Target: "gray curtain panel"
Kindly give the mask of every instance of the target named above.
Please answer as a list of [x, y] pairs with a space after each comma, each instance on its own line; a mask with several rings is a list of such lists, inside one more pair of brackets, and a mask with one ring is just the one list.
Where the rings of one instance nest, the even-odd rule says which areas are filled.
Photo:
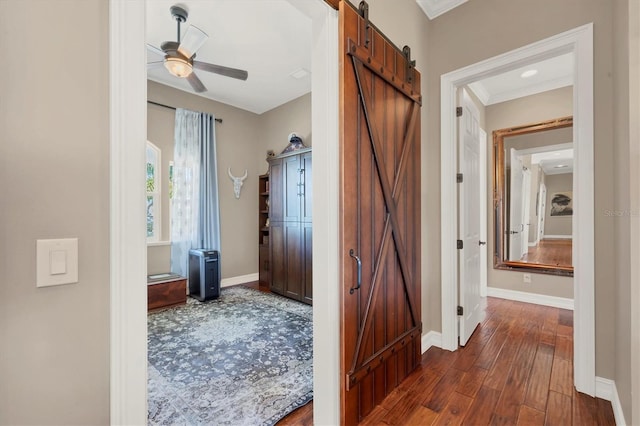
[[220, 250], [220, 235], [218, 189], [214, 117], [208, 114], [177, 108], [175, 120], [175, 137], [173, 197], [171, 203], [171, 271], [188, 278], [188, 251], [193, 248], [201, 248]]

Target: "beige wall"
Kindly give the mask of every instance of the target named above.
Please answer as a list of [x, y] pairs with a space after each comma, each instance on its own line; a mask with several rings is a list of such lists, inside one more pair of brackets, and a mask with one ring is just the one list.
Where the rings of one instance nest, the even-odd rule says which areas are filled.
[[[0, 5], [0, 51], [13, 59], [5, 63], [0, 80], [0, 180], [4, 182], [0, 210], [0, 424], [107, 425], [109, 420], [109, 111], [108, 2], [100, 0], [69, 0], [64, 2], [40, 0], [1, 0]], [[35, 264], [36, 239], [77, 237], [79, 241], [79, 283], [36, 289]], [[81, 53], [81, 63], [73, 61]]]
[[[218, 158], [218, 168], [221, 234], [221, 270], [223, 279], [257, 272], [257, 181], [258, 171], [255, 164], [255, 146], [260, 137], [259, 126], [259, 116], [249, 112], [150, 81], [148, 81], [148, 99], [162, 104], [210, 113], [223, 119], [223, 123], [215, 123]], [[171, 151], [173, 148], [173, 125], [175, 117], [175, 110], [148, 104], [148, 139], [153, 142], [158, 140]], [[165, 272], [169, 271], [170, 251], [168, 246], [148, 248], [148, 273]], [[241, 175], [247, 168], [248, 176], [243, 185], [240, 199], [235, 199], [233, 192], [233, 183], [226, 174], [229, 166], [235, 175]], [[168, 217], [168, 204], [163, 203], [163, 240], [169, 240], [169, 230], [166, 224]], [[168, 180], [168, 164], [163, 151], [163, 186]]]
[[[486, 124], [488, 136], [492, 139], [492, 131], [572, 115], [573, 111], [572, 87], [563, 88], [492, 105], [486, 107]], [[524, 283], [523, 272], [497, 270], [493, 268], [493, 258], [489, 255], [488, 262], [488, 286], [497, 288], [520, 291], [558, 297], [573, 298], [573, 279], [569, 277], [564, 277], [542, 274], [532, 274], [531, 283]], [[528, 134], [506, 138], [505, 142], [510, 147], [520, 149], [572, 142], [572, 128], [566, 128], [540, 133]], [[491, 212], [488, 216], [487, 232], [489, 253], [493, 253], [495, 249], [494, 234], [494, 218]], [[493, 146], [491, 142], [488, 146], [489, 151], [487, 156], [489, 163], [488, 170], [494, 170]], [[489, 179], [488, 202], [487, 206], [492, 206], [492, 181]]]
[[260, 117], [260, 143], [257, 149], [258, 170], [260, 174], [266, 173], [268, 169], [268, 163], [266, 160], [268, 150], [273, 150], [277, 156], [289, 145], [288, 138], [289, 133], [295, 132], [302, 139], [305, 146], [312, 147], [311, 122], [311, 93], [309, 93], [264, 113]]
[[560, 192], [571, 192], [573, 183], [573, 173], [563, 173], [565, 174], [548, 175], [544, 178], [547, 190], [545, 218], [545, 225], [544, 234], [547, 236], [565, 236], [570, 239], [572, 235], [572, 216], [550, 216], [551, 201], [555, 193]]
[[[440, 75], [588, 23], [594, 22], [594, 79], [595, 115], [594, 119], [595, 141], [594, 153], [596, 161], [595, 175], [595, 252], [597, 260], [595, 265], [596, 335], [596, 373], [601, 377], [614, 378], [615, 367], [615, 316], [616, 306], [615, 293], [611, 291], [611, 277], [615, 275], [615, 258], [611, 247], [615, 246], [613, 223], [600, 213], [607, 207], [613, 205], [614, 180], [612, 176], [614, 161], [612, 148], [613, 128], [613, 97], [611, 77], [614, 46], [613, 39], [613, 21], [611, 2], [596, 0], [541, 0], [537, 1], [471, 0], [430, 22], [427, 39], [429, 60], [426, 85], [428, 90], [425, 103], [428, 110], [427, 128], [428, 142], [424, 149], [429, 158], [431, 199], [439, 199], [440, 119]], [[432, 277], [427, 284], [425, 297], [431, 300], [431, 311], [424, 320], [426, 329], [440, 330], [440, 256], [438, 250], [440, 242], [440, 216], [438, 203], [434, 203], [425, 212], [422, 222], [433, 227], [429, 244], [427, 266]], [[522, 282], [517, 274], [512, 280]]]
[[[218, 153], [218, 172], [220, 195], [222, 279], [258, 273], [258, 248], [257, 223], [258, 217], [257, 176], [267, 171], [266, 154], [267, 149], [273, 149], [279, 154], [288, 144], [287, 137], [293, 130], [301, 137], [306, 145], [311, 146], [311, 94], [305, 95], [260, 115], [172, 88], [155, 82], [148, 81], [148, 100], [167, 105], [211, 113], [223, 119], [223, 123], [216, 123], [216, 137]], [[175, 110], [147, 104], [148, 140], [162, 148], [162, 188], [168, 188], [168, 162], [173, 159]], [[147, 270], [149, 274], [170, 271], [170, 245], [148, 246]], [[233, 184], [226, 173], [229, 166], [237, 177], [247, 168], [249, 174], [243, 185], [240, 200], [234, 197]], [[162, 240], [169, 242], [169, 203], [167, 197], [162, 198]]]
[[[631, 284], [638, 286], [639, 282], [631, 283], [631, 272], [632, 264], [638, 264], [638, 258], [631, 253], [632, 242], [630, 238], [632, 226], [637, 227], [638, 216], [637, 211], [633, 214], [631, 200], [635, 198], [632, 193], [632, 188], [637, 186], [637, 170], [634, 178], [631, 173], [629, 160], [633, 154], [637, 155], [637, 151], [633, 152], [630, 143], [630, 123], [638, 121], [637, 109], [634, 115], [630, 115], [630, 80], [637, 84], [639, 77], [637, 63], [634, 71], [630, 66], [630, 55], [629, 30], [634, 29], [636, 44], [638, 39], [638, 0], [616, 0], [612, 2], [615, 22], [613, 36], [614, 56], [612, 86], [615, 101], [613, 107], [614, 124], [613, 129], [613, 153], [615, 166], [612, 171], [614, 176], [614, 202], [604, 208], [623, 213], [620, 215], [608, 216], [600, 212], [599, 216], [605, 218], [608, 224], [613, 225], [614, 237], [613, 251], [615, 256], [615, 277], [613, 289], [616, 304], [613, 316], [615, 320], [615, 368], [614, 378], [627, 424], [639, 424], [636, 411], [632, 419], [632, 368], [638, 368], [638, 354], [632, 352], [631, 341], [638, 336], [633, 336], [631, 325], [632, 305]], [[630, 18], [631, 10], [635, 10], [635, 16]], [[635, 3], [635, 9], [631, 8], [631, 3]], [[633, 410], [640, 410], [639, 406]]]
[[[640, 262], [630, 261], [630, 271], [628, 281], [620, 283], [619, 299], [621, 306], [619, 310], [621, 317], [618, 321], [622, 332], [617, 340], [616, 353], [618, 353], [615, 378], [622, 405], [628, 424], [637, 424], [640, 420], [640, 365], [635, 361], [640, 350]], [[628, 19], [629, 42], [628, 47], [628, 92], [628, 110], [626, 114], [629, 131], [629, 154], [624, 161], [629, 164], [628, 182], [640, 182], [640, 120], [636, 119], [640, 116], [640, 2], [636, 0], [629, 0], [626, 15], [624, 9], [617, 15], [619, 20]], [[630, 221], [629, 244], [629, 257], [634, 260], [640, 258], [640, 222], [637, 217], [635, 221]], [[640, 186], [633, 184], [629, 186], [630, 211], [640, 212]], [[623, 115], [625, 97], [621, 95], [618, 110]], [[625, 68], [625, 63], [617, 65], [616, 69]]]

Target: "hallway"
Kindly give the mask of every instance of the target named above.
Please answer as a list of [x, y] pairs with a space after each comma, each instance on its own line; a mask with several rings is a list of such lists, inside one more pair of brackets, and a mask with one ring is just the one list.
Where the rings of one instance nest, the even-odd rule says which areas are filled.
[[[422, 364], [365, 419], [362, 424], [379, 425], [384, 424], [395, 425], [467, 424], [472, 425], [498, 424], [507, 425], [615, 425], [611, 404], [607, 401], [577, 393], [573, 387], [573, 311], [493, 298], [487, 298], [487, 315], [466, 346], [455, 352], [448, 352], [432, 346], [423, 356]], [[311, 403], [282, 420], [279, 424], [311, 424]]]

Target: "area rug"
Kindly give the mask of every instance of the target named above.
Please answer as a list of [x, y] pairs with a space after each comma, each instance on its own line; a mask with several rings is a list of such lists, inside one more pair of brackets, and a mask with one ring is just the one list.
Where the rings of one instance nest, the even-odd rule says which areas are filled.
[[312, 310], [310, 306], [275, 295], [243, 287], [224, 288], [219, 299], [200, 303], [190, 298], [186, 305], [148, 314], [148, 424], [153, 425], [273, 425], [284, 416], [312, 399]]

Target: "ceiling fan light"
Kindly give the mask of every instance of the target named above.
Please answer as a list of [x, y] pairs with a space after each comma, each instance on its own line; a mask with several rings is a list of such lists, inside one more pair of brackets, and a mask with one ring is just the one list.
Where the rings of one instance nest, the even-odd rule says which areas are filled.
[[187, 61], [181, 58], [175, 57], [167, 57], [165, 60], [164, 65], [169, 72], [174, 76], [184, 78], [189, 76], [192, 72], [192, 65]]

